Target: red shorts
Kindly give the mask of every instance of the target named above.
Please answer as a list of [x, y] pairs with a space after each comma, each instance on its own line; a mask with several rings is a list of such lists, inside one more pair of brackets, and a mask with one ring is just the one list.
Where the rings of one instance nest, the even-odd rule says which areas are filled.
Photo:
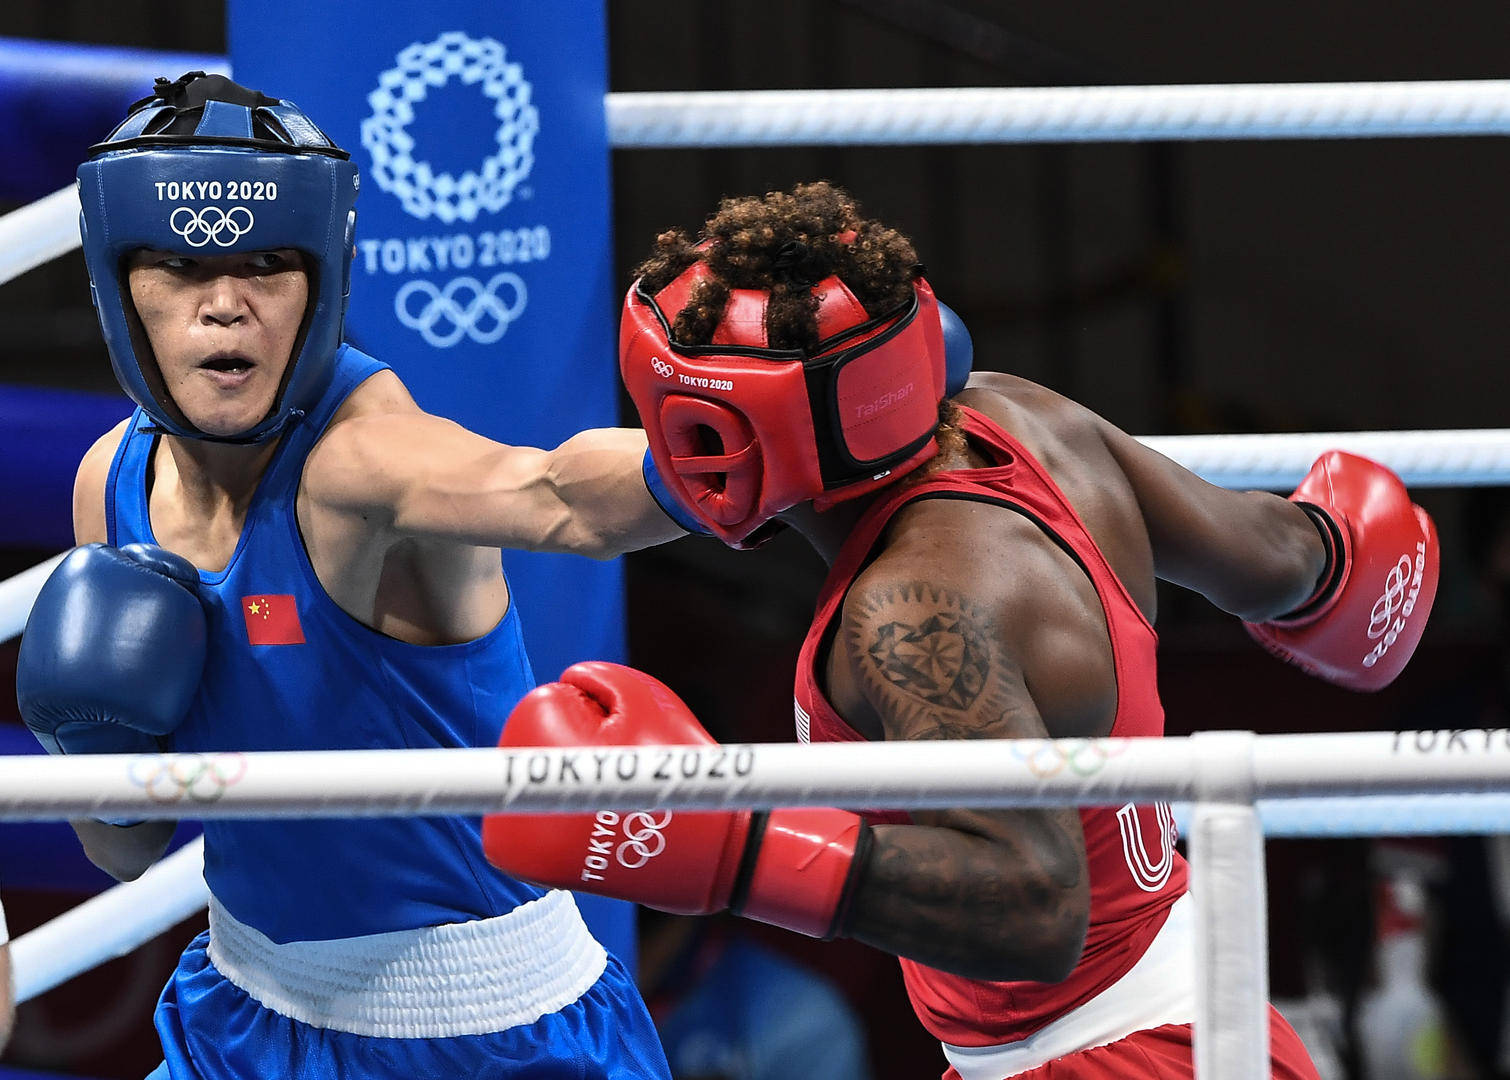
[[[1112, 1043], [1076, 1052], [1015, 1076], [1011, 1080], [1191, 1080], [1194, 1074], [1191, 1027], [1187, 1024], [1165, 1026], [1136, 1032]], [[1319, 1080], [1318, 1075], [1299, 1037], [1277, 1011], [1270, 1007], [1272, 1080]], [[952, 1066], [943, 1076], [943, 1080], [961, 1080]]]

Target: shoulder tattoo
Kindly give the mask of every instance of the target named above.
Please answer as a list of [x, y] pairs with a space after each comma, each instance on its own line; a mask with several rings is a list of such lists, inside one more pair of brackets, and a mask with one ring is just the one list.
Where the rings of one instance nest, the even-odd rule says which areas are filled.
[[861, 670], [866, 694], [892, 722], [886, 724], [892, 737], [913, 738], [1007, 737], [1014, 734], [1009, 718], [1028, 702], [1017, 667], [1004, 661], [985, 612], [959, 592], [917, 580], [867, 592], [847, 620], [850, 650]]

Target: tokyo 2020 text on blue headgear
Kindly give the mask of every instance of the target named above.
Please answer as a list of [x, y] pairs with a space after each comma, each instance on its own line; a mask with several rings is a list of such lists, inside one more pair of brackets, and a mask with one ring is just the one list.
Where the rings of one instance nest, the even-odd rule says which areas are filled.
[[188, 421], [171, 398], [128, 293], [123, 259], [142, 248], [202, 256], [291, 248], [305, 254], [311, 297], [280, 391], [269, 414], [250, 430], [220, 441], [244, 443], [268, 440], [305, 413], [318, 399], [331, 378], [349, 292], [358, 181], [356, 165], [292, 102], [270, 98], [216, 75], [193, 72], [174, 82], [159, 78], [151, 96], [133, 105], [125, 120], [92, 150], [78, 172], [83, 246], [93, 297], [115, 373], [123, 388], [164, 432], [185, 437], [209, 438]]

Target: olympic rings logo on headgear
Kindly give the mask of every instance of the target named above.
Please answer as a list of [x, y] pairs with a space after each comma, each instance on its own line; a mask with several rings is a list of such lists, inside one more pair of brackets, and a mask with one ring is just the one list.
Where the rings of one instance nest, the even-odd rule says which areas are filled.
[[638, 869], [665, 850], [667, 842], [662, 830], [671, 822], [673, 815], [672, 811], [664, 811], [660, 820], [654, 815], [647, 812], [631, 813], [624, 818], [624, 834], [626, 838], [616, 849], [616, 858], [621, 865], [628, 869]]
[[655, 373], [664, 378], [670, 378], [674, 371], [673, 365], [657, 357], [651, 361], [651, 366]]
[[1403, 604], [1414, 566], [1413, 562], [1409, 555], [1402, 555], [1395, 566], [1391, 568], [1386, 578], [1384, 591], [1375, 603], [1371, 611], [1367, 633], [1370, 641], [1381, 637], [1391, 626], [1395, 613]]
[[245, 775], [247, 767], [245, 756], [239, 753], [223, 753], [211, 755], [177, 755], [172, 758], [156, 755], [143, 755], [132, 759], [128, 774], [132, 782], [143, 789], [154, 802], [167, 805], [179, 802], [209, 803], [217, 800]]
[[1121, 754], [1126, 746], [1120, 741], [1099, 739], [1018, 741], [1013, 743], [1012, 754], [1025, 764], [1031, 774], [1039, 778], [1051, 777], [1067, 770], [1077, 776], [1090, 776], [1100, 771], [1108, 760]]
[[246, 206], [236, 206], [227, 211], [215, 206], [209, 206], [197, 211], [191, 207], [179, 206], [172, 211], [169, 222], [170, 228], [192, 248], [200, 248], [212, 242], [221, 247], [229, 247], [250, 231], [254, 224], [254, 216]]
[[[464, 335], [479, 344], [489, 344], [498, 340], [523, 311], [528, 300], [525, 282], [513, 272], [495, 274], [485, 285], [470, 276], [456, 278], [441, 288], [426, 280], [411, 280], [398, 290], [394, 302], [396, 316], [403, 325], [419, 331], [427, 343], [437, 348], [452, 348]], [[513, 292], [513, 301], [506, 305], [497, 294], [499, 287], [507, 285]], [[410, 311], [410, 299], [416, 295], [424, 297], [418, 312]]]

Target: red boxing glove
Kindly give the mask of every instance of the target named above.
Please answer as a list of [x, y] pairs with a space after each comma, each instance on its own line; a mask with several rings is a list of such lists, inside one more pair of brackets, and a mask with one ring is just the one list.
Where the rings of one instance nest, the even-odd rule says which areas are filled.
[[[600, 811], [595, 814], [495, 815], [483, 818], [482, 837], [487, 859], [513, 876], [545, 886], [582, 890], [683, 914], [707, 914], [724, 910], [824, 939], [839, 933], [849, 892], [869, 849], [869, 829], [858, 815], [837, 809], [804, 808], [769, 811]], [[523, 698], [504, 726], [500, 747], [552, 746], [716, 744], [681, 701], [662, 683], [634, 669], [605, 662], [586, 662], [567, 669], [560, 682], [540, 686]]]
[[1288, 614], [1261, 624], [1245, 624], [1251, 635], [1270, 652], [1313, 675], [1353, 690], [1374, 691], [1389, 685], [1401, 672], [1422, 637], [1439, 578], [1439, 544], [1432, 518], [1413, 503], [1401, 480], [1389, 469], [1366, 458], [1335, 450], [1320, 457], [1291, 497], [1314, 519], [1327, 547], [1328, 563], [1318, 590], [1305, 604]]

